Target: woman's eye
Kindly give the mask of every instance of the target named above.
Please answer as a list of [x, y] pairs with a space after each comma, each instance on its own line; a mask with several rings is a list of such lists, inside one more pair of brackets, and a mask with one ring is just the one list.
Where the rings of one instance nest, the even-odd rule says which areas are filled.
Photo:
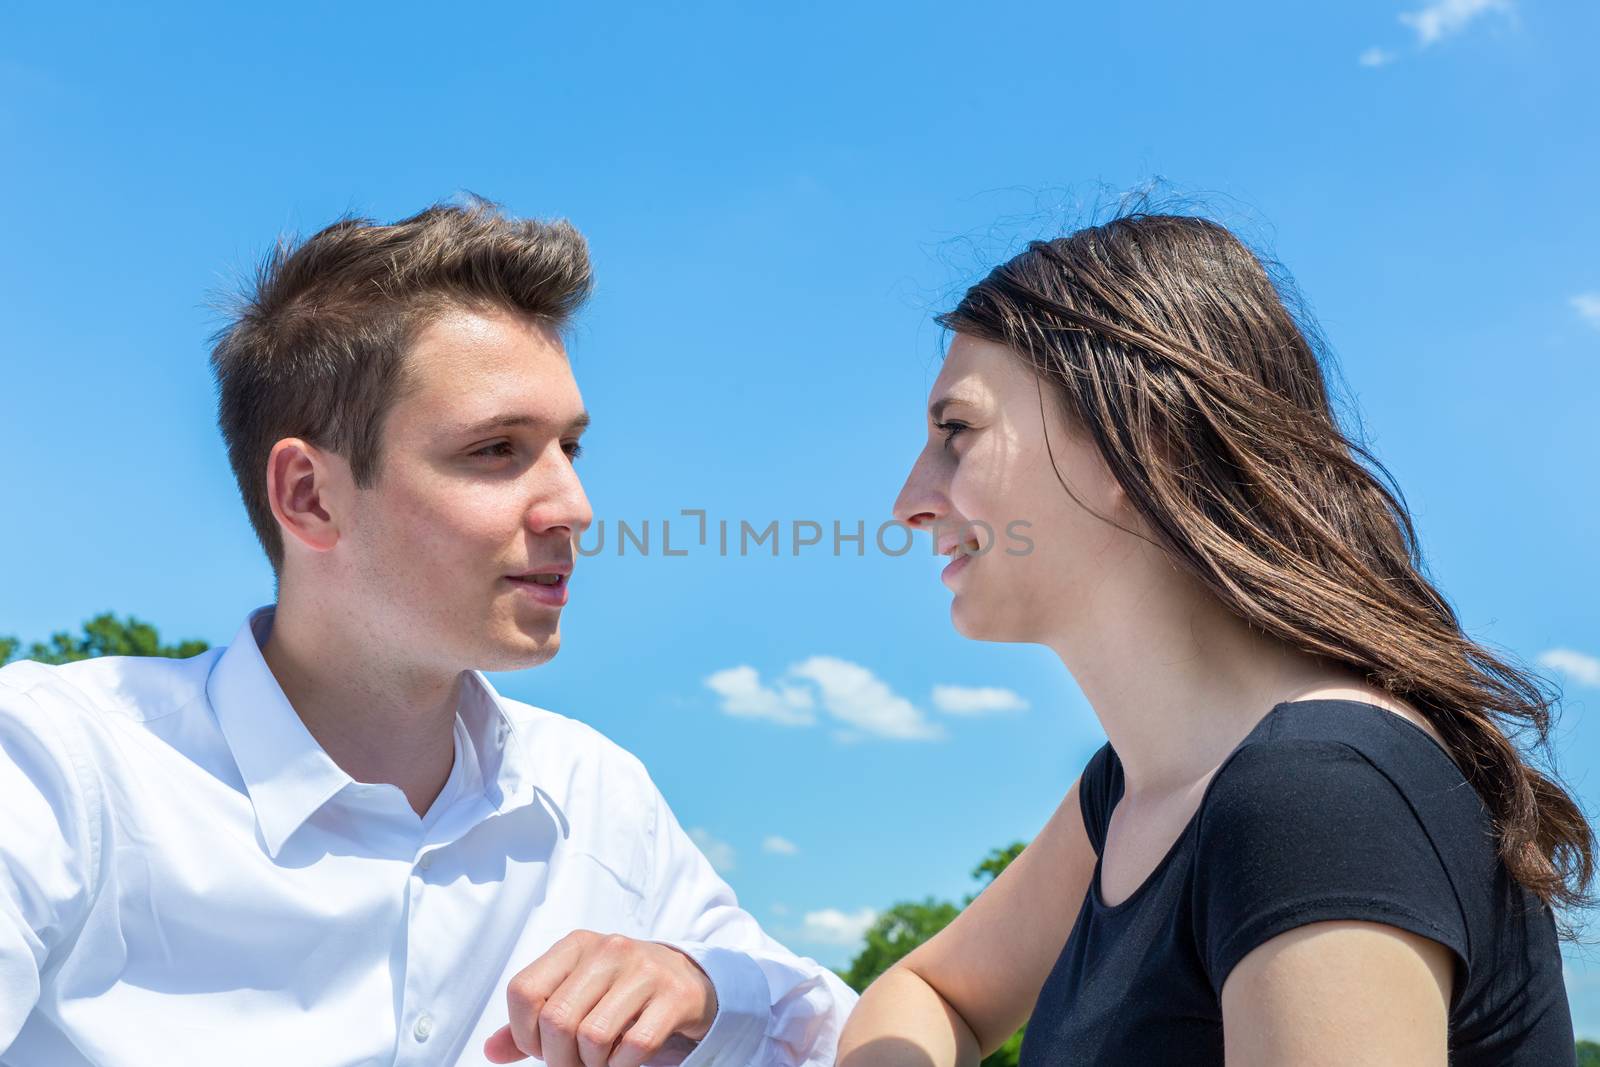
[[944, 443], [948, 446], [956, 435], [970, 428], [966, 424], [955, 421], [935, 423], [936, 428], [944, 434]]

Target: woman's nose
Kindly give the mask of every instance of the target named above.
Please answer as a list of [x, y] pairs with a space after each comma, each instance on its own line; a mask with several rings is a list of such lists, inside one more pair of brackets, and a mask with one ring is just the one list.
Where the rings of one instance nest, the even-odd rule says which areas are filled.
[[932, 477], [924, 453], [915, 463], [894, 503], [893, 515], [896, 520], [914, 529], [919, 529], [939, 520], [948, 510], [943, 493]]

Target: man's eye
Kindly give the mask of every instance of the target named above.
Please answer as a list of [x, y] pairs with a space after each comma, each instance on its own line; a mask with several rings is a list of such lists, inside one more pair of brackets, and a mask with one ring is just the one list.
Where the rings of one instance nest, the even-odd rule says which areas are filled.
[[583, 453], [583, 447], [577, 440], [563, 444], [564, 450], [570, 460], [577, 460]]
[[472, 456], [483, 456], [492, 458], [510, 455], [514, 453], [514, 447], [510, 442], [502, 441], [471, 452]]

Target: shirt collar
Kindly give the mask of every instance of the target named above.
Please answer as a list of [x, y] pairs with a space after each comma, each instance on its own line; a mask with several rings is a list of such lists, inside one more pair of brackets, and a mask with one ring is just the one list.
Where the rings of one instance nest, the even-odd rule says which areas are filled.
[[[313, 814], [354, 780], [323, 751], [288, 701], [260, 651], [270, 632], [275, 607], [270, 605], [251, 612], [213, 668], [206, 685], [208, 698], [251, 800], [261, 837], [274, 859], [290, 837]], [[457, 716], [471, 740], [487, 798], [499, 812], [526, 801], [532, 792], [525, 741], [501, 704], [498, 695], [480, 671], [469, 671]]]
[[515, 721], [507, 712], [499, 695], [481, 671], [466, 672], [458, 715], [473, 745], [483, 783], [483, 792], [497, 812], [504, 812], [528, 802], [533, 797], [533, 779], [528, 739]]

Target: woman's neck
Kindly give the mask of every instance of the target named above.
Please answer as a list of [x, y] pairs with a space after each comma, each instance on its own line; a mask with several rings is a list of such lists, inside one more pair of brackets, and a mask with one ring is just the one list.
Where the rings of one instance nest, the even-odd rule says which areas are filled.
[[1211, 592], [1161, 558], [1147, 566], [1127, 568], [1096, 589], [1097, 603], [1076, 615], [1082, 624], [1062, 629], [1049, 644], [1081, 687], [1123, 765], [1126, 796], [1157, 798], [1182, 794], [1207, 778], [1275, 704], [1316, 692], [1360, 692], [1361, 681], [1348, 672], [1264, 634], [1233, 614]]

